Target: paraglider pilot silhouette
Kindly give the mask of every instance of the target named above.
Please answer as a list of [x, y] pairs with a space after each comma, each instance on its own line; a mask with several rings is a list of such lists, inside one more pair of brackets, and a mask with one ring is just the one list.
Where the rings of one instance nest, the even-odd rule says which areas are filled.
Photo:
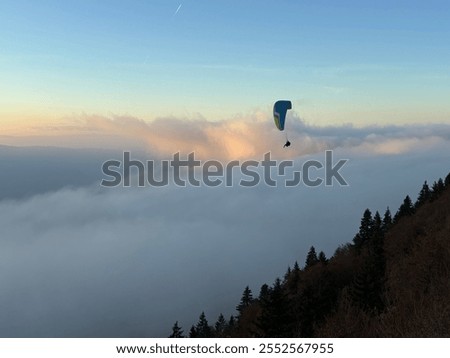
[[[280, 131], [284, 131], [286, 115], [287, 114], [287, 110], [292, 109], [292, 105], [291, 101], [285, 100], [280, 100], [276, 102], [275, 103], [273, 109], [273, 113], [275, 124]], [[286, 142], [283, 148], [288, 147], [292, 144], [290, 142], [288, 139], [286, 131]]]

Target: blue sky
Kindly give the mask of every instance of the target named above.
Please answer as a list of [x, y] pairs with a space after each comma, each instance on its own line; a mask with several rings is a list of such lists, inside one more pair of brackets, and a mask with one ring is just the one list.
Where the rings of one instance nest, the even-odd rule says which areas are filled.
[[450, 68], [450, 36], [450, 3], [434, 1], [377, 1], [203, 1], [142, 0], [129, 2], [117, 1], [8, 1], [0, 3], [0, 61], [1, 121], [47, 116], [59, 117], [76, 113], [119, 114], [133, 115], [148, 120], [161, 116], [194, 117], [200, 115], [210, 120], [224, 119], [258, 110], [268, 111], [276, 98], [288, 98], [294, 102], [294, 110], [308, 122], [322, 125], [342, 123], [361, 125], [378, 123], [449, 122]]

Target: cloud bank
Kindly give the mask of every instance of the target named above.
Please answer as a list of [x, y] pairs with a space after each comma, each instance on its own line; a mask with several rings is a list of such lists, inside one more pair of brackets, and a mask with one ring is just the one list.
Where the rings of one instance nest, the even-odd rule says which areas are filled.
[[[301, 265], [311, 244], [330, 256], [338, 245], [351, 240], [359, 225], [359, 218], [366, 207], [383, 212], [388, 205], [395, 211], [407, 193], [414, 197], [424, 180], [432, 181], [448, 174], [448, 154], [450, 150], [450, 125], [440, 125], [373, 127], [356, 128], [352, 126], [318, 127], [305, 123], [294, 115], [288, 118], [287, 131], [293, 147], [283, 150], [284, 134], [275, 130], [272, 119], [265, 114], [257, 113], [249, 117], [213, 122], [201, 118], [190, 120], [167, 118], [148, 122], [132, 117], [81, 116], [64, 121], [64, 125], [35, 129], [29, 137], [1, 136], [0, 143], [14, 145], [50, 145], [75, 148], [92, 148], [81, 152], [58, 148], [25, 148], [19, 155], [16, 148], [0, 147], [2, 163], [2, 183], [17, 191], [19, 200], [0, 200], [0, 337], [121, 337], [166, 336], [177, 319], [187, 332], [203, 309], [212, 324], [220, 312], [231, 315], [244, 287], [250, 285], [256, 296], [261, 284], [271, 282], [297, 260]], [[101, 160], [110, 155], [120, 158], [122, 150], [132, 150], [151, 159], [171, 157], [176, 152], [187, 154], [194, 151], [198, 159], [209, 160], [262, 159], [263, 154], [270, 151], [275, 159], [293, 158], [298, 163], [311, 158], [322, 160], [325, 149], [335, 149], [334, 158], [350, 158], [342, 173], [349, 183], [348, 187], [291, 188], [259, 186], [252, 188], [162, 187], [100, 189], [98, 183]], [[31, 167], [33, 175], [25, 181], [16, 179], [18, 174], [25, 175]], [[68, 180], [68, 174], [75, 176], [69, 181], [73, 188], [61, 188]]]
[[[69, 147], [100, 148], [127, 150], [143, 150], [162, 157], [168, 157], [177, 152], [186, 153], [195, 152], [197, 157], [204, 160], [212, 159], [225, 160], [262, 158], [263, 154], [270, 151], [277, 158], [293, 158], [304, 155], [316, 153], [329, 149], [343, 148], [358, 153], [395, 155], [424, 149], [450, 141], [450, 125], [442, 124], [379, 127], [375, 126], [358, 128], [351, 125], [320, 127], [305, 123], [295, 113], [288, 116], [285, 133], [280, 132], [276, 129], [270, 116], [261, 112], [257, 112], [252, 115], [245, 117], [240, 116], [229, 120], [219, 121], [208, 121], [202, 117], [194, 119], [160, 118], [149, 122], [129, 116], [114, 116], [110, 117], [87, 115], [67, 119], [60, 125], [52, 127], [38, 128], [28, 137], [13, 136], [0, 138], [1, 143], [15, 145], [49, 145]], [[286, 134], [293, 145], [288, 150], [282, 149]]]
[[[251, 189], [238, 187], [198, 188], [186, 187], [101, 189], [97, 186], [74, 189], [64, 189], [19, 200], [0, 201], [0, 337], [123, 337], [166, 336], [177, 319], [187, 332], [203, 309], [212, 324], [220, 312], [231, 315], [244, 287], [249, 284], [257, 296], [261, 284], [271, 282], [297, 260], [301, 265], [311, 244], [330, 255], [338, 245], [351, 240], [358, 227], [361, 214], [368, 205], [373, 210], [384, 211], [388, 204], [395, 211], [406, 194], [415, 194], [423, 181], [446, 175], [449, 145], [444, 149], [390, 156], [370, 156], [353, 154], [344, 172], [350, 187], [287, 188], [283, 187], [272, 188], [261, 185]], [[345, 153], [338, 150], [335, 155], [340, 158]]]

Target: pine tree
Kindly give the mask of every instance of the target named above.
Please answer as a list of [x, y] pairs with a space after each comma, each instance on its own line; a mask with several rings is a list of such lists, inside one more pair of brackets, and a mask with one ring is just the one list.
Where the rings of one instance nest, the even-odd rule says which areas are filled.
[[306, 269], [313, 266], [314, 265], [319, 262], [314, 246], [311, 246], [311, 247], [307, 255], [305, 265], [305, 269]]
[[286, 282], [290, 279], [289, 278], [291, 275], [292, 270], [291, 269], [289, 265], [288, 268], [284, 276], [284, 281], [282, 282]]
[[227, 323], [222, 313], [221, 312], [215, 324], [215, 329], [217, 336], [221, 337], [224, 333], [227, 328]]
[[443, 191], [445, 188], [445, 186], [443, 181], [441, 178], [437, 181], [434, 181], [432, 188], [431, 201], [432, 201], [439, 197], [439, 196]]
[[258, 299], [261, 301], [264, 301], [268, 299], [270, 294], [270, 289], [268, 285], [267, 284], [263, 284], [261, 287]]
[[370, 239], [367, 242], [368, 251], [363, 255], [365, 255], [362, 266], [355, 276], [351, 286], [350, 293], [353, 300], [358, 306], [370, 312], [375, 309], [380, 311], [383, 307], [384, 280], [385, 272], [384, 239], [384, 225], [378, 210], [374, 216]]
[[325, 253], [322, 251], [321, 251], [318, 256], [319, 263], [320, 262], [324, 264], [327, 264], [328, 263], [328, 259], [326, 257]]
[[285, 338], [290, 336], [289, 327], [290, 321], [293, 318], [289, 316], [287, 299], [280, 279], [277, 278], [270, 291], [269, 299], [264, 302], [261, 302], [262, 310], [261, 314], [260, 327], [262, 330], [265, 337], [283, 337]]
[[236, 308], [236, 309], [239, 313], [239, 317], [245, 309], [245, 308], [249, 306], [253, 300], [252, 293], [252, 292], [249, 287], [250, 286], [246, 286], [243, 293], [239, 304]]
[[388, 231], [392, 224], [392, 218], [391, 213], [389, 207], [387, 207], [387, 208], [384, 215], [382, 225], [383, 232], [385, 233]]
[[438, 186], [441, 191], [443, 191], [443, 190], [445, 187], [444, 183], [441, 177], [440, 179], [439, 177], [438, 182]]
[[197, 337], [202, 338], [207, 338], [211, 337], [211, 328], [209, 325], [204, 312], [203, 311], [199, 317], [199, 320], [195, 327], [195, 329], [197, 333]]
[[301, 271], [297, 261], [296, 261], [290, 275], [289, 279], [286, 283], [286, 287], [288, 292], [292, 294], [296, 294], [299, 288], [300, 284], [300, 275]]
[[402, 204], [394, 217], [394, 221], [396, 224], [401, 217], [413, 215], [412, 214], [415, 212], [414, 207], [410, 198], [408, 194], [404, 199], [403, 204]]
[[361, 220], [359, 231], [356, 235], [353, 240], [355, 248], [358, 250], [369, 240], [372, 232], [373, 221], [371, 211], [368, 209], [366, 209]]
[[431, 192], [427, 183], [427, 181], [425, 181], [419, 193], [417, 200], [415, 204], [415, 208], [417, 208], [419, 207], [430, 200], [431, 198]]
[[235, 317], [232, 315], [231, 314], [229, 321], [228, 320], [228, 325], [229, 329], [233, 329], [235, 327], [236, 323]]
[[189, 333], [189, 338], [197, 338], [198, 336], [197, 330], [196, 329], [194, 325], [192, 325]]
[[445, 187], [444, 183], [442, 179], [443, 178], [439, 178], [437, 184], [437, 186], [439, 194], [442, 193]]
[[171, 338], [184, 338], [183, 334], [183, 330], [178, 326], [178, 322], [177, 320], [172, 328], [172, 334], [168, 337]]
[[379, 233], [382, 234], [382, 228], [383, 224], [381, 218], [381, 217], [378, 211], [376, 211], [376, 212], [373, 219], [373, 223], [371, 235], [371, 238], [373, 238], [373, 236], [379, 234]]
[[446, 177], [444, 183], [445, 187], [446, 187], [450, 186], [450, 172]]

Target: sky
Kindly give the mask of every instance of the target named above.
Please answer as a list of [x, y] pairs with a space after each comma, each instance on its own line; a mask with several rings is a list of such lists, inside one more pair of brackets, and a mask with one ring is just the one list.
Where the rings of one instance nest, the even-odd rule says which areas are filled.
[[24, 132], [26, 124], [37, 126], [75, 114], [130, 115], [149, 121], [160, 117], [205, 118], [210, 121], [227, 119], [259, 110], [269, 113], [274, 100], [281, 98], [292, 99], [295, 112], [308, 123], [319, 125], [351, 123], [356, 125], [448, 122], [450, 105], [447, 99], [450, 93], [450, 50], [447, 44], [450, 33], [448, 14], [450, 7], [447, 1], [339, 1], [206, 1], [138, 0], [130, 2], [116, 1], [61, 1], [3, 1], [0, 5], [0, 93], [0, 120], [11, 133], [19, 126]]
[[[383, 213], [389, 205], [393, 215], [407, 194], [415, 199], [425, 179], [430, 183], [449, 173], [450, 133], [450, 39], [449, 3], [445, 1], [239, 1], [229, 0], [39, 1], [0, 1], [0, 337], [166, 337], [176, 320], [187, 332], [203, 310], [212, 324], [220, 313], [231, 316], [243, 290], [248, 284], [256, 297], [263, 282], [270, 284], [297, 260], [302, 267], [311, 244], [330, 257], [338, 246], [352, 241], [365, 208]], [[217, 160], [224, 164], [234, 160], [261, 160], [268, 151], [276, 161], [288, 159], [299, 165], [310, 159], [324, 161], [325, 150], [332, 150], [335, 160], [348, 159], [342, 173], [349, 186], [294, 187], [258, 185], [254, 187], [178, 187], [172, 183], [165, 187], [101, 188], [103, 162], [122, 159], [124, 151], [130, 151], [132, 159], [163, 161], [179, 152], [184, 159], [192, 151], [200, 161]], [[271, 109], [277, 99], [291, 99], [293, 106], [287, 116], [285, 133], [276, 130]], [[287, 134], [292, 145], [283, 149]]]

